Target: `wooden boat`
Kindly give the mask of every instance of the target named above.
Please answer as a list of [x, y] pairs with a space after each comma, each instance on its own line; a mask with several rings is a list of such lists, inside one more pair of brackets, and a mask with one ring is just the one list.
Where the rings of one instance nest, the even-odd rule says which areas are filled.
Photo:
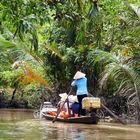
[[[58, 116], [56, 119], [56, 121], [70, 123], [76, 123], [91, 124], [98, 124], [99, 118], [100, 117], [97, 117], [96, 113], [91, 113], [93, 114], [90, 114], [86, 116], [75, 117], [65, 118]], [[48, 120], [54, 120], [54, 118], [57, 117], [53, 115], [46, 112], [57, 112], [57, 108], [53, 107], [51, 103], [49, 102], [44, 102], [43, 106], [40, 112], [40, 116], [41, 116], [47, 119]]]
[[[61, 117], [57, 117], [56, 121], [68, 123], [76, 123], [91, 124], [98, 124], [99, 118], [95, 116], [83, 116], [79, 117], [76, 117], [78, 118], [72, 117], [65, 119]], [[42, 116], [48, 120], [52, 120], [56, 117], [49, 114], [45, 113], [41, 114], [44, 115]]]

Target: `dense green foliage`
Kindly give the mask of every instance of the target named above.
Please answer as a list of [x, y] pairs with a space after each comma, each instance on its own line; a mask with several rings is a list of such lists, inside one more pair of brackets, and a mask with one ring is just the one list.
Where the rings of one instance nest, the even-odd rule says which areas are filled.
[[[140, 61], [140, 40], [139, 36], [140, 32], [140, 2], [137, 0], [67, 0], [45, 0], [47, 1], [39, 0], [18, 0], [20, 1], [13, 0], [9, 1], [1, 0], [0, 5], [0, 51], [1, 49], [0, 56], [1, 66], [0, 70], [2, 74], [7, 73], [4, 77], [0, 79], [1, 81], [9, 75], [7, 71], [11, 71], [10, 65], [14, 62], [18, 60], [30, 61], [34, 65], [33, 70], [36, 66], [44, 68], [44, 73], [39, 74], [44, 75], [46, 79], [53, 88], [53, 92], [57, 94], [61, 92], [68, 92], [72, 78], [74, 74], [77, 70], [81, 70], [86, 73], [88, 80], [89, 92], [95, 95], [104, 97], [106, 103], [120, 114], [124, 113], [128, 115], [133, 113], [131, 108], [135, 108], [134, 111], [135, 117], [138, 120], [140, 105]], [[13, 79], [7, 78], [6, 82], [11, 83]], [[1, 82], [1, 87], [4, 87], [3, 82]], [[24, 89], [23, 85], [19, 88]], [[37, 91], [33, 90], [32, 93]], [[15, 73], [13, 73], [14, 78]]]

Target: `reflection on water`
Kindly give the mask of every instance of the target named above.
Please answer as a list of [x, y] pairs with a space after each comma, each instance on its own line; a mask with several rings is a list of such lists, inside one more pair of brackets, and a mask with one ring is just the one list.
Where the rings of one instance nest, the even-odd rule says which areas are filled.
[[10, 121], [16, 121], [21, 120], [19, 121], [31, 118], [33, 118], [33, 110], [21, 109], [0, 109], [0, 122], [4, 122], [7, 121], [5, 122]]
[[[126, 126], [119, 124], [99, 123], [98, 125], [93, 125], [75, 124], [61, 123], [57, 122], [53, 123], [51, 121], [47, 121], [43, 119], [39, 120], [40, 119], [34, 119], [32, 116], [32, 112], [27, 112], [22, 110], [16, 111], [2, 111], [0, 109], [0, 140], [138, 140], [140, 136], [140, 126], [138, 125], [124, 125]], [[11, 116], [10, 112], [13, 114]], [[11, 117], [11, 121], [9, 118]]]

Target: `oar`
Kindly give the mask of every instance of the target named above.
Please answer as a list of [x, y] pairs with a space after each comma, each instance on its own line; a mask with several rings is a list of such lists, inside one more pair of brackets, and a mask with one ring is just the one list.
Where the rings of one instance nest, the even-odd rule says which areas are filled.
[[[102, 103], [101, 102], [101, 106], [106, 110], [118, 121], [122, 124], [126, 124], [126, 121], [123, 120], [115, 114], [108, 108]], [[94, 97], [91, 93], [90, 95], [93, 97]]]
[[53, 124], [56, 120], [58, 116], [62, 110], [64, 106], [64, 104], [65, 104], [67, 100], [69, 95], [70, 95], [72, 91], [72, 86], [71, 88], [66, 99], [59, 110], [58, 110], [57, 114], [53, 120], [52, 119]]
[[105, 109], [118, 121], [122, 124], [126, 124], [126, 121], [123, 120], [115, 114], [103, 104], [101, 102], [101, 106]]

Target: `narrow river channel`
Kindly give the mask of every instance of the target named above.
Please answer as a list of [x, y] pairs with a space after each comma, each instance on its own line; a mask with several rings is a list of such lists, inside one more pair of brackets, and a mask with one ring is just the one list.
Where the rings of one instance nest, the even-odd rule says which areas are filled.
[[33, 111], [29, 110], [16, 110], [0, 109], [0, 140], [139, 140], [140, 138], [140, 125], [126, 125], [111, 123], [102, 123], [102, 122], [97, 125], [73, 124], [61, 123], [57, 122], [53, 123], [44, 119], [35, 119], [33, 116]]

